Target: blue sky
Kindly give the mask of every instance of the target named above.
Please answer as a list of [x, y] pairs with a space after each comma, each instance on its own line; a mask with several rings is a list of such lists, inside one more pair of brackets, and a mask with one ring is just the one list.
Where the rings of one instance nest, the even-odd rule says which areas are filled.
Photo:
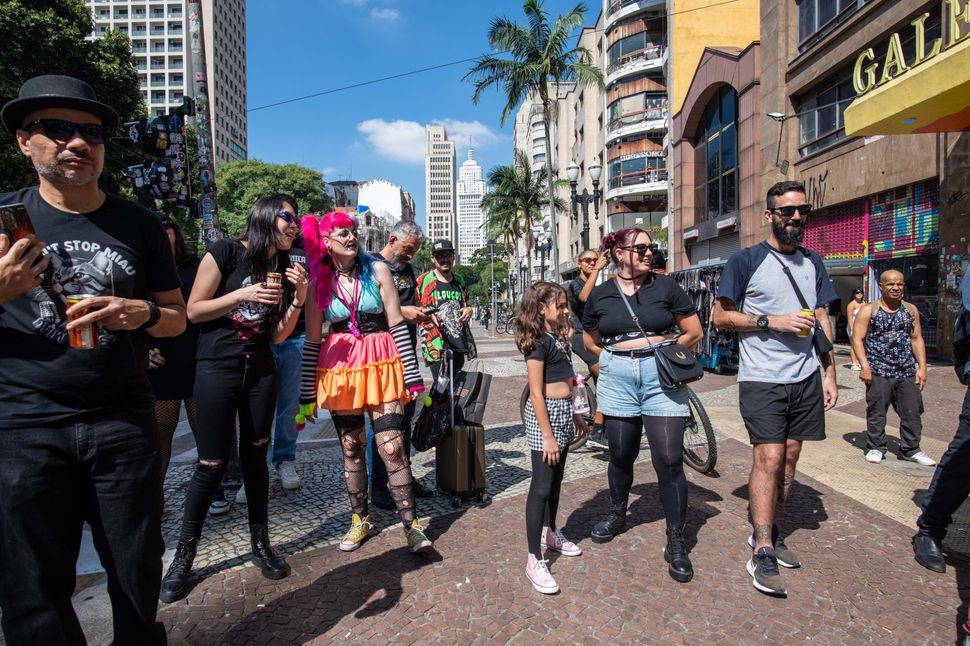
[[[505, 100], [499, 91], [489, 91], [477, 106], [471, 103], [473, 84], [461, 81], [471, 62], [269, 108], [252, 110], [266, 105], [348, 85], [472, 57], [488, 52], [487, 31], [491, 19], [498, 14], [522, 21], [521, 0], [277, 0], [247, 2], [247, 53], [250, 157], [276, 163], [298, 163], [323, 172], [327, 180], [383, 178], [403, 186], [415, 199], [418, 223], [424, 224], [424, 125], [435, 122], [444, 123], [458, 147], [458, 165], [466, 158], [469, 137], [474, 139], [475, 157], [486, 171], [494, 165], [511, 163], [513, 114], [502, 128], [498, 120]], [[565, 1], [547, 0], [546, 8], [553, 17], [575, 5]], [[587, 22], [592, 23], [596, 13], [588, 12]], [[591, 4], [598, 11], [599, 1]]]

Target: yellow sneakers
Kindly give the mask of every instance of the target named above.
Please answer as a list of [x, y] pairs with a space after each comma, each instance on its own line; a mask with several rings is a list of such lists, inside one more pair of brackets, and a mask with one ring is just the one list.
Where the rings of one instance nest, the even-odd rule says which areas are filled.
[[355, 551], [368, 538], [372, 525], [369, 521], [369, 516], [362, 519], [358, 514], [354, 513], [352, 517], [352, 525], [349, 531], [345, 535], [339, 545], [339, 549], [346, 552]]
[[417, 519], [411, 522], [410, 527], [405, 526], [404, 530], [411, 553], [418, 553], [429, 549], [433, 547], [432, 541], [425, 535], [424, 530]]

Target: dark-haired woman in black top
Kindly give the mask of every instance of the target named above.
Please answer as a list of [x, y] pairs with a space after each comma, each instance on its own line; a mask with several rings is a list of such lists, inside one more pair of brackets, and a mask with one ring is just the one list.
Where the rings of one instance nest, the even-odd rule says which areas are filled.
[[[689, 414], [686, 388], [666, 389], [660, 385], [652, 346], [671, 341], [675, 336], [669, 330], [680, 328], [679, 342], [690, 349], [701, 339], [702, 328], [691, 301], [673, 279], [652, 273], [652, 240], [646, 231], [631, 226], [605, 236], [602, 246], [616, 267], [616, 278], [593, 289], [584, 309], [584, 341], [588, 350], [599, 356], [600, 376], [597, 385], [598, 408], [604, 415], [610, 455], [608, 474], [612, 508], [607, 517], [593, 528], [591, 535], [594, 542], [607, 542], [625, 529], [628, 497], [633, 480], [633, 465], [638, 455], [642, 434], [646, 433], [650, 446], [652, 463], [657, 474], [661, 500], [667, 523], [667, 542], [665, 553], [671, 577], [680, 582], [687, 582], [694, 576], [683, 536], [687, 507], [687, 485], [682, 463], [682, 444], [686, 418]], [[629, 304], [636, 316], [635, 321], [624, 301]]]
[[217, 241], [203, 258], [188, 304], [189, 319], [200, 325], [195, 396], [198, 412], [198, 463], [187, 492], [179, 541], [174, 559], [163, 580], [159, 598], [168, 604], [187, 595], [187, 584], [207, 510], [222, 479], [231, 447], [235, 418], [239, 419], [239, 457], [247, 498], [253, 560], [268, 579], [281, 579], [289, 574], [289, 565], [271, 548], [268, 533], [268, 481], [267, 450], [275, 410], [276, 367], [268, 345], [284, 340], [293, 330], [306, 299], [308, 279], [305, 267], [290, 267], [287, 252], [298, 232], [297, 202], [290, 196], [275, 195], [258, 199], [251, 207], [243, 235], [238, 239]]

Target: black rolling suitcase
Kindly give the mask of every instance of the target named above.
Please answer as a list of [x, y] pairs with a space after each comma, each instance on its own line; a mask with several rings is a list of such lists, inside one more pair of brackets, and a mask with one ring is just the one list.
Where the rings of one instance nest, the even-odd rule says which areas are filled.
[[472, 500], [479, 504], [488, 504], [491, 500], [486, 491], [485, 456], [485, 443], [484, 426], [469, 424], [454, 425], [454, 374], [451, 350], [445, 350], [445, 360], [448, 366], [449, 396], [452, 423], [451, 432], [440, 441], [435, 448], [436, 479], [438, 490], [451, 497], [452, 505], [457, 508], [463, 500]]

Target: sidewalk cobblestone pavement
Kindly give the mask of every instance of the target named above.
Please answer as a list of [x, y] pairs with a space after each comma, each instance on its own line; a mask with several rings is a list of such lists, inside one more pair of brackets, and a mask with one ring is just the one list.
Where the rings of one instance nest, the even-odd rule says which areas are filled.
[[[271, 537], [294, 569], [289, 579], [266, 581], [250, 563], [245, 507], [234, 505], [229, 516], [207, 520], [196, 564], [196, 586], [186, 600], [160, 609], [173, 644], [476, 643], [703, 643], [954, 644], [970, 598], [968, 513], [965, 505], [946, 542], [951, 567], [945, 575], [933, 575], [914, 562], [909, 542], [920, 496], [933, 470], [888, 458], [880, 466], [864, 463], [858, 441], [865, 428], [856, 405], [865, 395], [854, 373], [840, 372], [840, 406], [828, 415], [829, 439], [806, 447], [782, 528], [805, 567], [781, 572], [790, 591], [788, 600], [768, 598], [754, 590], [744, 568], [749, 552], [746, 489], [751, 454], [738, 413], [734, 378], [711, 375], [696, 384], [720, 438], [716, 478], [689, 471], [689, 532], [696, 575], [692, 582], [680, 585], [669, 578], [662, 557], [664, 522], [648, 451], [641, 452], [631, 502], [630, 530], [607, 545], [594, 545], [587, 536], [608, 505], [605, 454], [581, 449], [568, 458], [560, 515], [563, 531], [586, 550], [581, 558], [552, 558], [551, 568], [563, 591], [552, 598], [534, 592], [525, 578], [524, 501], [530, 474], [528, 453], [517, 409], [525, 367], [507, 336], [479, 343], [484, 367], [494, 375], [486, 421], [488, 488], [495, 500], [490, 507], [453, 509], [445, 497], [419, 501], [419, 511], [436, 543], [437, 555], [426, 558], [409, 554], [395, 513], [372, 509], [379, 533], [353, 554], [341, 553], [335, 545], [350, 521], [338, 447], [327, 439], [302, 442], [297, 464], [305, 486], [297, 492], [283, 491], [272, 473], [270, 504]], [[194, 449], [171, 466], [166, 483], [165, 538], [173, 548], [187, 480], [193, 470]], [[923, 449], [937, 459], [954, 429], [959, 408], [955, 392], [935, 398], [935, 431], [927, 434]], [[427, 485], [434, 484], [433, 452], [413, 456], [414, 475]], [[83, 615], [87, 635], [110, 635], [110, 616]], [[954, 373], [941, 367], [931, 369], [931, 385]], [[80, 593], [96, 597], [100, 583]]]

